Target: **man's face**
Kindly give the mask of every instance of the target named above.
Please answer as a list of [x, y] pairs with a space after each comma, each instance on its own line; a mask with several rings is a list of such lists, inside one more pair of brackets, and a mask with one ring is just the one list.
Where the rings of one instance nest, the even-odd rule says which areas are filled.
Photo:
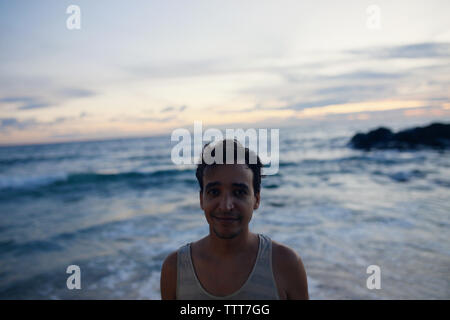
[[255, 196], [253, 186], [253, 172], [244, 164], [224, 164], [205, 168], [203, 179], [204, 190], [200, 194], [200, 204], [205, 213], [206, 218], [210, 226], [210, 231], [214, 232], [217, 237], [225, 239], [230, 239], [235, 237], [240, 234], [243, 230], [248, 230], [248, 225], [252, 217], [253, 210], [259, 208], [260, 196], [258, 192]]

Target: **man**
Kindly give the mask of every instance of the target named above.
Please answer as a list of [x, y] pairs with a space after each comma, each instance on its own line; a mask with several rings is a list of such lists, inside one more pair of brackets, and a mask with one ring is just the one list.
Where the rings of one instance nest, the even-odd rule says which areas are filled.
[[[249, 232], [249, 224], [254, 210], [259, 207], [260, 201], [261, 170], [262, 166], [260, 159], [251, 151], [243, 146], [236, 140], [223, 140], [214, 146], [206, 145], [203, 150], [196, 174], [200, 187], [200, 204], [209, 225], [209, 235], [197, 241], [183, 246], [168, 256], [163, 263], [161, 273], [161, 296], [163, 300], [168, 299], [190, 300], [199, 299], [249, 299], [308, 299], [307, 277], [303, 264], [299, 256], [290, 248], [272, 240], [265, 235]], [[231, 151], [233, 155], [231, 163], [227, 157]]]

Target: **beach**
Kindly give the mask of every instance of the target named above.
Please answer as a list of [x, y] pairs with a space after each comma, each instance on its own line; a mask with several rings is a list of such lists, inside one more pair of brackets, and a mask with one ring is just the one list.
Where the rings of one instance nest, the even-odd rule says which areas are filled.
[[[177, 166], [172, 163], [170, 134], [154, 137], [0, 147], [0, 299], [160, 299], [159, 281], [162, 262], [169, 253], [208, 234], [207, 224], [199, 205], [195, 166]], [[358, 131], [372, 129], [383, 123], [355, 123], [315, 125], [280, 128], [280, 161], [278, 174], [263, 177], [260, 208], [254, 212], [250, 227], [251, 231], [264, 234], [293, 248], [301, 257], [306, 268], [311, 299], [450, 299], [450, 241], [448, 235], [450, 223], [450, 151], [428, 149], [413, 151], [382, 150], [362, 151], [349, 148], [347, 142]], [[81, 271], [81, 290], [69, 290], [66, 286], [68, 265], [78, 265]], [[381, 271], [381, 289], [368, 290], [366, 269], [371, 265], [378, 265]], [[394, 129], [406, 128], [413, 123], [400, 122], [389, 124]]]

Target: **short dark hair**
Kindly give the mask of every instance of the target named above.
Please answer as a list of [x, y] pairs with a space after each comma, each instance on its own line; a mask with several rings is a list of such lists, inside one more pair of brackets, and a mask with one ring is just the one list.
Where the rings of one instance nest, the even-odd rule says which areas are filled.
[[[260, 192], [261, 186], [261, 179], [265, 176], [261, 174], [261, 170], [263, 165], [258, 155], [257, 155], [252, 151], [248, 148], [243, 146], [237, 139], [231, 140], [224, 139], [213, 146], [210, 154], [213, 157], [215, 157], [216, 148], [222, 146], [223, 150], [222, 155], [222, 159], [221, 163], [216, 163], [217, 158], [213, 163], [209, 164], [205, 161], [205, 149], [210, 148], [211, 142], [207, 143], [203, 148], [202, 152], [199, 159], [196, 171], [196, 177], [199, 183], [200, 187], [200, 192], [203, 192], [203, 181], [204, 171], [206, 167], [212, 167], [217, 165], [226, 164], [226, 159], [227, 147], [231, 142], [233, 143], [234, 157], [233, 156], [234, 163], [238, 163], [238, 149], [244, 150], [244, 155], [245, 163], [253, 173], [253, 187], [255, 195]], [[251, 156], [256, 160], [256, 164], [255, 161], [250, 161]]]

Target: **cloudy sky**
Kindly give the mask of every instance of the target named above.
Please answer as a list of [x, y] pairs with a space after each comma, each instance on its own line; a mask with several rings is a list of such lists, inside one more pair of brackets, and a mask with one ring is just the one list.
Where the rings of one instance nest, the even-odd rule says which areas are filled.
[[[204, 126], [251, 125], [290, 123], [307, 119], [341, 118], [361, 120], [387, 112], [403, 117], [450, 119], [450, 1], [323, 1], [261, 1], [219, 1], [211, 0], [195, 1], [75, 1], [0, 1], [0, 144], [33, 143], [161, 134], [179, 127], [192, 127], [194, 121], [202, 121]], [[67, 29], [67, 21], [72, 16], [65, 11], [72, 4], [80, 7], [80, 29]]]

